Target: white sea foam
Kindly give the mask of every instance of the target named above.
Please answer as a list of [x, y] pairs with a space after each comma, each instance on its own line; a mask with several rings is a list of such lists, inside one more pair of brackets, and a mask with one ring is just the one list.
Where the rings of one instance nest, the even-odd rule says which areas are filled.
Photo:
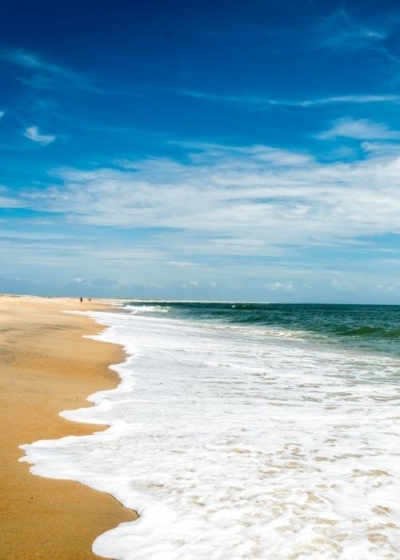
[[232, 560], [260, 558], [272, 560], [361, 560], [398, 559], [400, 550], [399, 403], [399, 362], [394, 358], [335, 349], [316, 342], [267, 336], [263, 330], [254, 331], [172, 320], [167, 315], [155, 317], [117, 313], [91, 313], [94, 318], [109, 328], [96, 339], [122, 343], [130, 356], [125, 363], [115, 367], [123, 380], [117, 389], [92, 395], [96, 407], [64, 412], [63, 416], [72, 420], [111, 425], [109, 429], [90, 436], [71, 437], [24, 446], [27, 461], [33, 464], [32, 472], [48, 477], [73, 479], [115, 496], [120, 502], [140, 513], [139, 521], [124, 524], [98, 537], [93, 546], [94, 552], [106, 558], [129, 560]]
[[125, 306], [124, 305], [125, 309], [131, 310], [132, 313], [141, 313], [139, 314], [148, 313], [167, 313], [169, 310], [169, 306], [155, 305], [138, 306], [136, 305], [129, 304]]

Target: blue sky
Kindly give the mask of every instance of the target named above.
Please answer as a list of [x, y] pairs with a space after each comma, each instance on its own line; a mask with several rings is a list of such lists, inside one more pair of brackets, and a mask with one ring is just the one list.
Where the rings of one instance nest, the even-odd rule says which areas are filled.
[[307, 302], [400, 303], [400, 8], [397, 1], [269, 0], [160, 1], [14, 0], [3, 7], [0, 23], [0, 292], [58, 295]]

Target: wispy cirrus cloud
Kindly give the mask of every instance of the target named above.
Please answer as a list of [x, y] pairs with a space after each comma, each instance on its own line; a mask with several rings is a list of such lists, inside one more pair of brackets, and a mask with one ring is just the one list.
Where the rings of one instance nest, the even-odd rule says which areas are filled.
[[0, 59], [21, 69], [25, 73], [17, 78], [25, 84], [36, 89], [41, 90], [78, 89], [80, 90], [94, 92], [98, 90], [89, 82], [86, 76], [62, 66], [49, 61], [35, 54], [26, 51], [22, 49], [4, 49], [0, 51]]
[[343, 118], [336, 121], [332, 127], [326, 131], [319, 134], [317, 137], [321, 139], [331, 139], [340, 137], [344, 137], [362, 140], [383, 140], [396, 139], [400, 138], [400, 132], [398, 131], [390, 130], [386, 125], [368, 120], [364, 119], [355, 120], [351, 118]]
[[303, 99], [281, 99], [265, 96], [243, 95], [217, 94], [209, 92], [203, 92], [195, 90], [179, 89], [172, 92], [180, 95], [218, 103], [225, 103], [264, 107], [273, 106], [283, 106], [302, 107], [306, 108], [315, 106], [347, 104], [351, 105], [382, 103], [395, 104], [400, 104], [400, 95], [352, 95], [332, 96]]
[[353, 51], [382, 43], [388, 36], [390, 32], [389, 27], [387, 22], [370, 22], [362, 21], [351, 16], [348, 11], [343, 8], [335, 11], [327, 17], [324, 20], [317, 28], [319, 46], [325, 48], [334, 49], [349, 50]]
[[0, 58], [7, 61], [22, 67], [31, 69], [44, 71], [49, 73], [73, 77], [77, 76], [76, 74], [58, 65], [49, 62], [33, 54], [21, 49], [3, 49], [0, 53]]
[[56, 137], [53, 135], [47, 135], [41, 134], [36, 126], [32, 126], [25, 129], [23, 135], [33, 141], [39, 143], [43, 145], [45, 145], [49, 144], [54, 141]]
[[[356, 9], [348, 2], [343, 4], [338, 8], [338, 3], [331, 9], [323, 3], [319, 6], [312, 6], [313, 1], [302, 5], [300, 10], [303, 17], [298, 21], [294, 12], [276, 27], [265, 22], [241, 22], [235, 27], [224, 31], [218, 30], [212, 30], [211, 36], [222, 37], [242, 41], [251, 41], [263, 39], [263, 48], [270, 52], [285, 53], [293, 52], [300, 53], [327, 50], [331, 52], [356, 51], [367, 48], [380, 46], [395, 31], [399, 12], [397, 8], [391, 9], [384, 8], [374, 13], [368, 8], [364, 10]], [[308, 13], [308, 17], [303, 16]]]
[[316, 105], [345, 104], [370, 104], [377, 103], [400, 104], [400, 95], [343, 95], [339, 96], [324, 97], [299, 101], [290, 103], [306, 107]]

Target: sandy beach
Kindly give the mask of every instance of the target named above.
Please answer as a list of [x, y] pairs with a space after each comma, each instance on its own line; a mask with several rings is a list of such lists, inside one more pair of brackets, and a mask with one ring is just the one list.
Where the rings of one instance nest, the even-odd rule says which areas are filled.
[[100, 332], [101, 327], [85, 316], [62, 313], [66, 310], [103, 310], [108, 306], [104, 302], [62, 298], [42, 298], [30, 296], [4, 296], [0, 297], [0, 381], [1, 395], [0, 420], [2, 428], [0, 463], [0, 505], [1, 527], [0, 559], [21, 559], [76, 560], [100, 558], [91, 552], [91, 544], [98, 535], [122, 522], [135, 519], [134, 512], [126, 510], [112, 497], [92, 490], [75, 482], [48, 479], [32, 475], [26, 462], [17, 461], [24, 455], [19, 445], [42, 439], [59, 438], [68, 435], [81, 435], [99, 431], [103, 427], [69, 422], [58, 415], [59, 411], [92, 405], [85, 398], [96, 391], [115, 387], [119, 378], [107, 366], [124, 361], [124, 354], [119, 346], [81, 337]]

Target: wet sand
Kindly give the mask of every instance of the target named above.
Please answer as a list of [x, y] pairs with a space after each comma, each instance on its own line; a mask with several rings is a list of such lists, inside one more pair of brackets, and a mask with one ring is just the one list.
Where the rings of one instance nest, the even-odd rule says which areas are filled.
[[134, 519], [135, 513], [125, 509], [112, 497], [95, 491], [76, 482], [47, 479], [30, 474], [28, 463], [17, 460], [24, 455], [19, 445], [42, 439], [59, 438], [68, 435], [82, 435], [99, 431], [102, 427], [71, 422], [61, 418], [58, 413], [63, 410], [92, 405], [85, 398], [96, 391], [116, 387], [119, 378], [107, 366], [124, 361], [124, 353], [119, 346], [81, 337], [100, 332], [102, 328], [87, 317], [65, 313], [64, 310], [103, 310], [109, 307], [103, 302], [63, 298], [39, 298], [28, 296], [2, 296], [0, 298], [0, 392], [1, 396], [0, 417], [1, 432], [0, 447], [0, 520], [1, 526], [0, 559], [27, 560], [39, 558], [49, 560], [68, 560], [99, 559], [91, 551], [92, 543], [98, 535], [122, 522]]

